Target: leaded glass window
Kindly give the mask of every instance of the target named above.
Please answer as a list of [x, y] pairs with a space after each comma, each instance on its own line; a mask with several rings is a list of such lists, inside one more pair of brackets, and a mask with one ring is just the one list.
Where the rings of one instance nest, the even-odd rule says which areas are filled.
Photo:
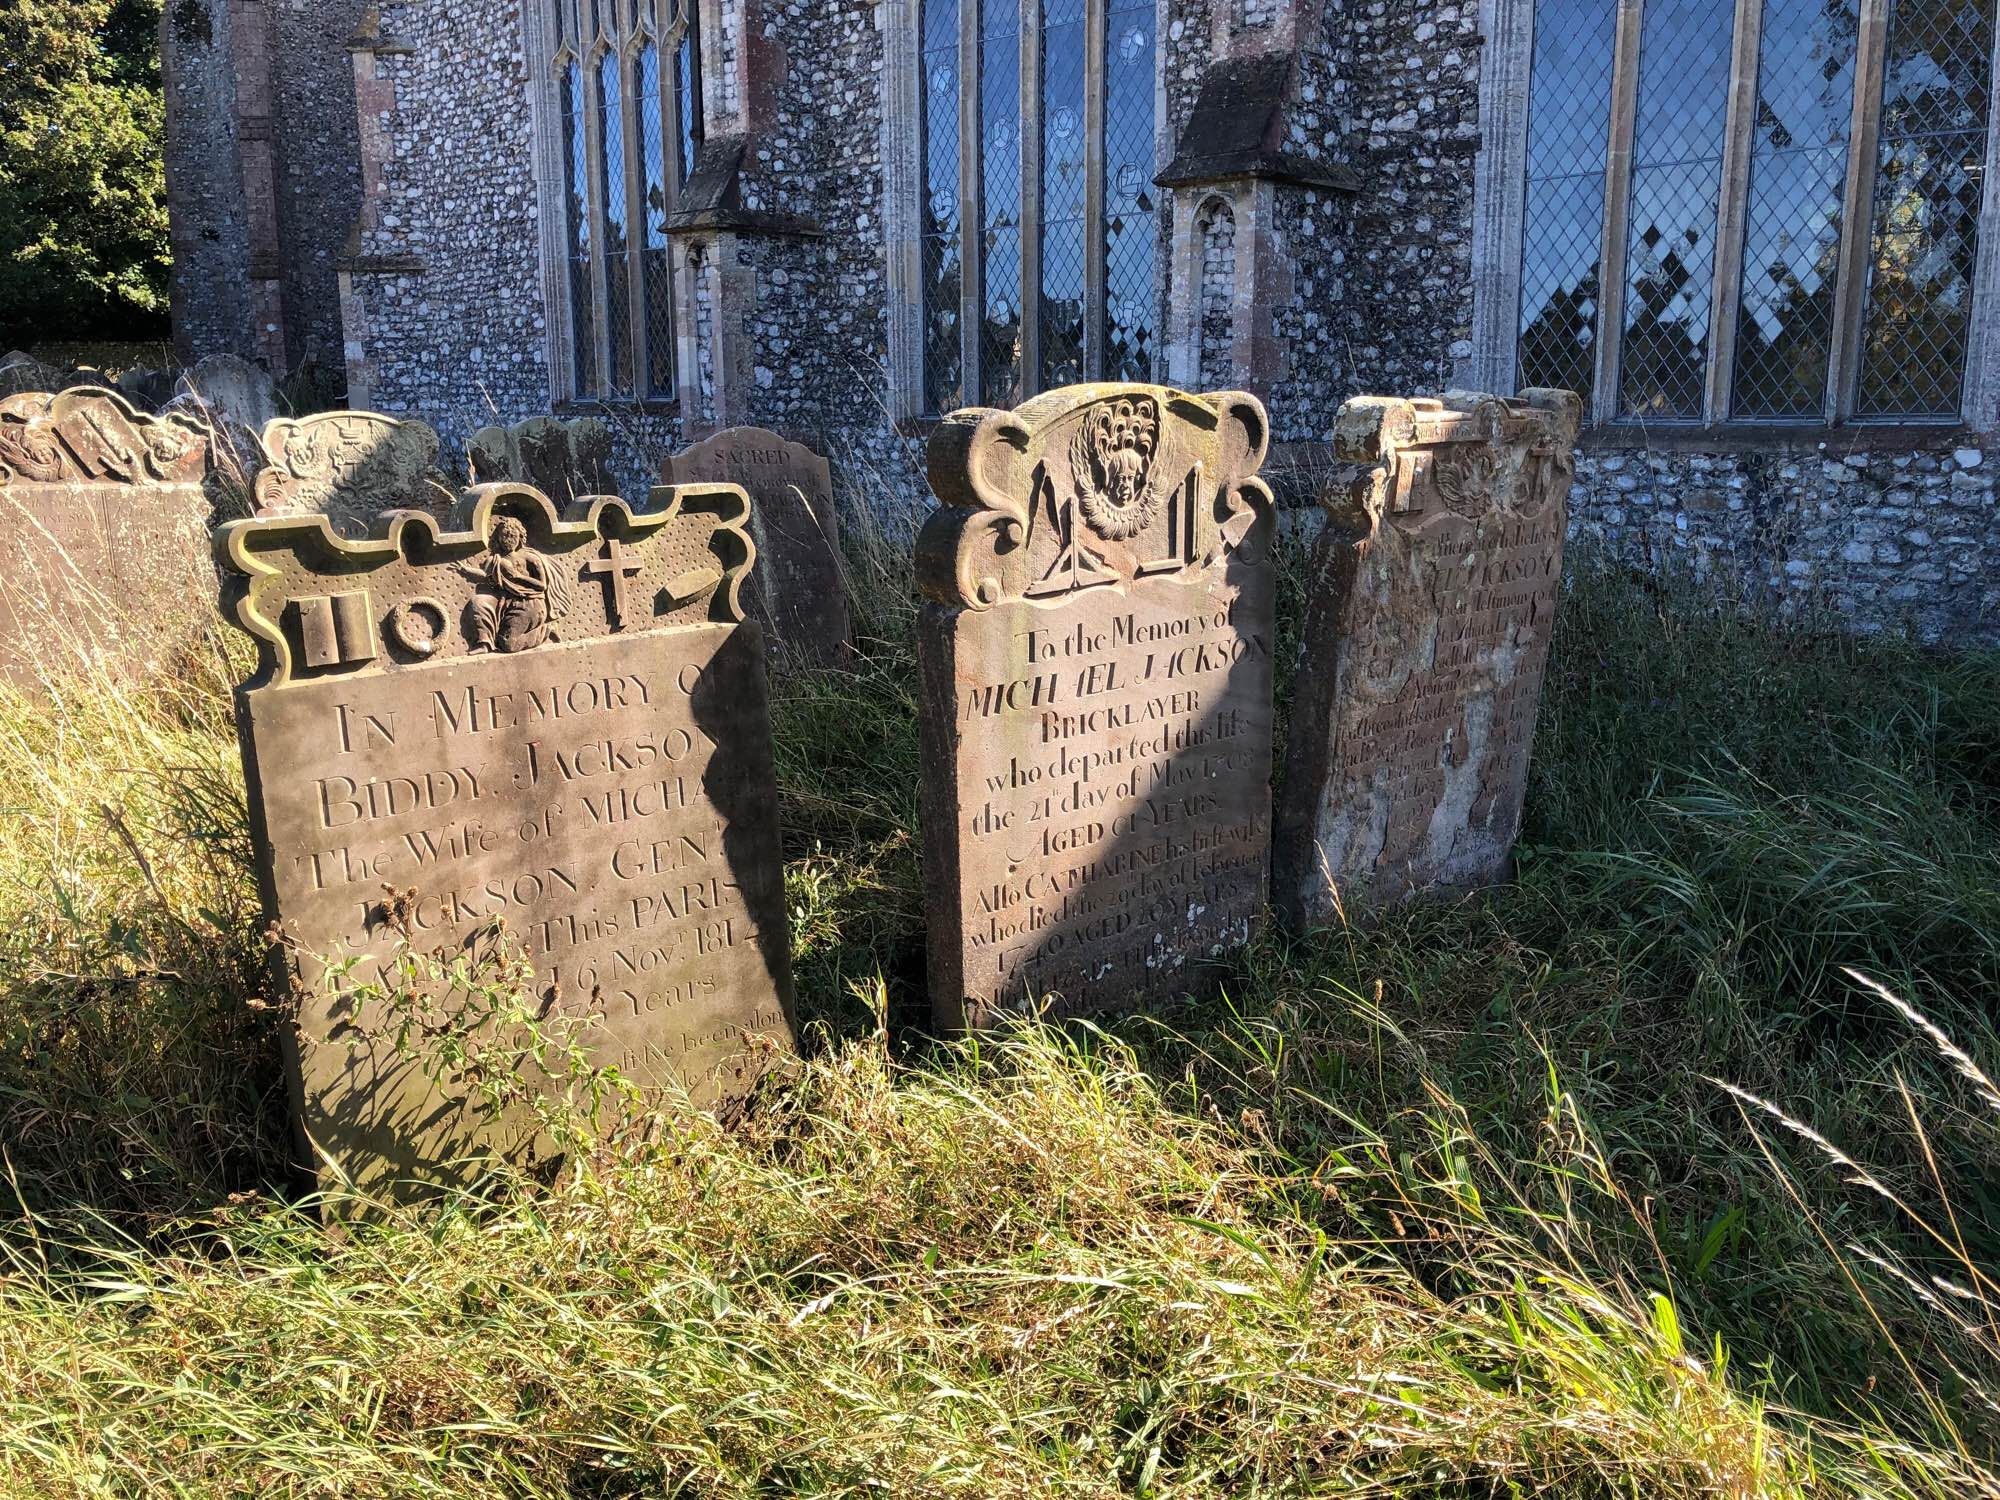
[[1965, 400], [1994, 61], [1996, 0], [1540, 0], [1535, 4], [1522, 235], [1518, 372], [1522, 385], [1555, 385], [1580, 391], [1597, 419], [1673, 423], [1734, 421], [1957, 420]]
[[1157, 269], [1159, 232], [1154, 125], [1159, 63], [1154, 0], [922, 0], [919, 8], [921, 167], [919, 318], [923, 411], [940, 414], [959, 404], [1013, 405], [1034, 392], [1093, 378], [1151, 380], [1159, 342]]
[[[675, 383], [674, 294], [668, 228], [681, 185], [690, 173], [700, 130], [694, 0], [551, 0], [554, 9], [552, 77], [562, 127], [564, 316], [557, 320], [567, 343], [557, 398], [615, 401], [671, 398]], [[668, 48], [675, 60], [671, 70], [662, 64]]]

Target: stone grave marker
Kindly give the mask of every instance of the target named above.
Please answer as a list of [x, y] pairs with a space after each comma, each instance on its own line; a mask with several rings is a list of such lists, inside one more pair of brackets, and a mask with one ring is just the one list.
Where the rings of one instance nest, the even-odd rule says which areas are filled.
[[487, 427], [473, 434], [466, 451], [474, 483], [517, 481], [539, 488], [561, 507], [583, 497], [618, 493], [617, 483], [610, 470], [611, 432], [604, 422], [593, 417], [563, 421], [550, 416], [538, 416], [509, 427]]
[[780, 646], [779, 657], [793, 656], [812, 665], [834, 664], [844, 658], [852, 630], [829, 462], [809, 448], [761, 428], [739, 427], [722, 431], [666, 461], [663, 476], [669, 483], [721, 482], [742, 485], [752, 496], [759, 560], [746, 594], [747, 606]]
[[1349, 498], [1334, 498], [1313, 561], [1275, 853], [1276, 904], [1290, 925], [1300, 928], [1388, 907], [1421, 890], [1462, 890], [1507, 878], [1518, 828], [1557, 598], [1580, 406], [1569, 392], [1531, 390], [1517, 400], [1455, 394], [1443, 401], [1357, 398], [1341, 408], [1335, 434], [1340, 457], [1374, 465]]
[[145, 416], [108, 388], [73, 387], [57, 394], [21, 393], [0, 399], [0, 557], [0, 676], [20, 687], [96, 664], [122, 669], [140, 666], [163, 645], [179, 638], [174, 623], [199, 620], [215, 587], [205, 541], [212, 507], [203, 489], [209, 461], [204, 431], [191, 420]]
[[[537, 490], [503, 483], [466, 491], [447, 530], [420, 512], [384, 517], [368, 539], [339, 537], [320, 515], [234, 521], [216, 533], [228, 614], [261, 645], [259, 671], [238, 690], [236, 707], [265, 912], [283, 933], [280, 963], [299, 1006], [291, 1063], [300, 1130], [315, 1161], [331, 1155], [364, 1187], [441, 1179], [474, 1147], [518, 1151], [523, 1138], [476, 1138], [470, 1116], [392, 1044], [379, 1001], [355, 996], [406, 939], [422, 952], [462, 953], [499, 917], [535, 968], [539, 1001], [585, 1023], [588, 1050], [644, 1087], [679, 1080], [705, 1105], [740, 1096], [773, 1046], [790, 1044], [789, 946], [761, 635], [741, 622], [740, 588], [753, 556], [744, 494], [714, 486], [655, 493], [655, 509], [636, 516], [616, 497], [575, 505], [564, 520]], [[328, 961], [355, 960], [346, 977], [329, 977]]]
[[932, 1000], [941, 1025], [979, 1027], [1000, 1011], [1053, 995], [1057, 1013], [1076, 1014], [1201, 992], [1203, 964], [1247, 942], [1267, 904], [1273, 709], [1274, 515], [1271, 492], [1256, 475], [1269, 445], [1265, 410], [1241, 393], [1199, 396], [1154, 386], [1100, 384], [1053, 390], [1010, 412], [972, 409], [951, 415], [930, 442], [930, 482], [942, 504], [918, 537], [924, 837]]
[[337, 535], [365, 538], [379, 514], [391, 509], [417, 509], [441, 518], [450, 511], [455, 494], [435, 465], [440, 444], [436, 432], [424, 423], [399, 420], [371, 412], [333, 411], [296, 419], [277, 419], [266, 424], [260, 437], [264, 466], [255, 479], [255, 516], [261, 518], [324, 514]]

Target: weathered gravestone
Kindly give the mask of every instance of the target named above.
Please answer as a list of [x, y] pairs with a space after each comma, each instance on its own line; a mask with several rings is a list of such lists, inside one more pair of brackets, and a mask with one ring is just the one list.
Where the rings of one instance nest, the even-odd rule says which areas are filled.
[[1053, 994], [1068, 1015], [1200, 991], [1202, 963], [1246, 942], [1267, 903], [1272, 741], [1273, 504], [1258, 471], [1269, 442], [1265, 409], [1248, 394], [1198, 396], [1158, 387], [1102, 384], [1054, 390], [1010, 412], [969, 409], [950, 416], [930, 443], [930, 481], [942, 504], [918, 538], [924, 835], [933, 1005], [943, 1026], [981, 1026], [1000, 1010]]
[[434, 430], [422, 422], [402, 421], [371, 412], [332, 411], [297, 420], [279, 419], [265, 425], [261, 440], [264, 466], [255, 479], [255, 515], [260, 518], [324, 514], [336, 534], [354, 538], [367, 537], [376, 517], [393, 508], [417, 509], [441, 518], [450, 511], [455, 495], [435, 465], [440, 443]]
[[1346, 403], [1338, 417], [1335, 442], [1342, 458], [1376, 465], [1345, 501], [1335, 500], [1312, 567], [1275, 853], [1276, 903], [1290, 924], [1300, 927], [1383, 908], [1426, 888], [1463, 889], [1506, 879], [1520, 819], [1537, 712], [1557, 601], [1579, 405], [1568, 392], [1533, 390], [1514, 401], [1455, 395], [1446, 401], [1361, 398]]
[[98, 664], [129, 670], [175, 639], [174, 622], [199, 618], [215, 584], [205, 545], [211, 508], [204, 491], [208, 455], [203, 430], [189, 420], [145, 416], [111, 390], [78, 386], [57, 394], [29, 393], [0, 398], [0, 556], [0, 676], [24, 688], [47, 677]]
[[610, 470], [611, 432], [604, 422], [593, 417], [562, 421], [550, 416], [538, 416], [509, 427], [487, 427], [473, 434], [466, 451], [474, 483], [513, 481], [529, 484], [543, 491], [561, 507], [587, 496], [616, 494], [619, 488]]
[[[741, 1094], [772, 1042], [789, 1042], [789, 948], [761, 637], [741, 623], [739, 586], [752, 560], [744, 495], [718, 486], [656, 495], [657, 509], [636, 517], [615, 497], [577, 506], [561, 522], [544, 496], [523, 485], [468, 490], [447, 532], [421, 513], [386, 517], [373, 539], [340, 539], [320, 517], [235, 521], [216, 534], [230, 614], [262, 646], [258, 674], [238, 690], [237, 714], [266, 914], [280, 926], [298, 1013], [292, 1066], [299, 1121], [312, 1153], [336, 1158], [364, 1186], [439, 1178], [474, 1145], [473, 1119], [394, 1046], [379, 999], [355, 998], [406, 938], [419, 951], [461, 953], [499, 917], [534, 965], [541, 1003], [585, 1024], [588, 1051], [645, 1087], [675, 1078], [705, 1104]], [[356, 960], [353, 972], [330, 978], [327, 963]], [[487, 1137], [479, 1145], [517, 1151], [521, 1142]]]
[[663, 477], [668, 483], [722, 482], [741, 485], [752, 496], [759, 560], [746, 594], [746, 606], [780, 646], [780, 655], [826, 665], [843, 659], [850, 635], [850, 611], [840, 553], [838, 523], [828, 461], [805, 446], [761, 428], [730, 428], [665, 461]]

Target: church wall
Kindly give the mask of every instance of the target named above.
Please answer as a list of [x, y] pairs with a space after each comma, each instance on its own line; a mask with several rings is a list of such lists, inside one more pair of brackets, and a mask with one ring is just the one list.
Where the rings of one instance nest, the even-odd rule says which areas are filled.
[[274, 7], [277, 113], [282, 124], [279, 140], [279, 251], [285, 271], [285, 319], [288, 364], [310, 360], [338, 380], [342, 365], [342, 336], [335, 263], [354, 225], [360, 198], [359, 145], [352, 69], [345, 47], [360, 21], [364, 0], [322, 0], [314, 5]]

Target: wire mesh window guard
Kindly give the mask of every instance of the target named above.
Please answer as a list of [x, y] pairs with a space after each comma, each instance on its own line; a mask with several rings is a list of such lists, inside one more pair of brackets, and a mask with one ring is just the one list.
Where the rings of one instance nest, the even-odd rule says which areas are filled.
[[931, 415], [965, 404], [1012, 406], [1036, 391], [1088, 379], [1152, 379], [1160, 340], [1155, 277], [1159, 247], [1154, 126], [1158, 57], [1154, 0], [921, 0], [919, 11], [921, 159], [919, 177], [921, 407]]
[[1537, 0], [1531, 65], [1517, 355], [1520, 382], [1579, 390], [1598, 421], [1957, 421], [1964, 405], [1989, 136], [1997, 0]]
[[557, 398], [618, 401], [672, 398], [675, 387], [676, 352], [672, 260], [666, 226], [692, 167], [701, 132], [695, 0], [552, 0], [555, 18], [550, 69], [562, 124], [563, 212], [567, 352]]

